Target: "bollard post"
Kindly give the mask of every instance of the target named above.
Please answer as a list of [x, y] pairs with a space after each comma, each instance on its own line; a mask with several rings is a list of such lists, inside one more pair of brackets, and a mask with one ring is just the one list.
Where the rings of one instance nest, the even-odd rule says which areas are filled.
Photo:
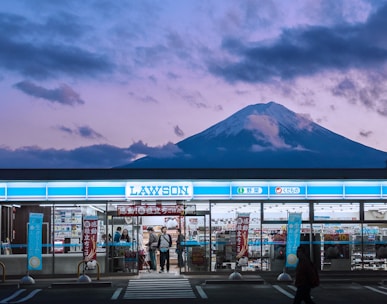
[[287, 273], [286, 272], [286, 266], [285, 268], [284, 266], [283, 271], [277, 278], [277, 281], [280, 281], [291, 282], [292, 280], [291, 276]]
[[0, 262], [0, 266], [1, 266], [3, 272], [2, 273], [2, 281], [4, 284], [6, 275], [5, 264], [2, 262]]
[[35, 284], [35, 280], [30, 276], [28, 270], [26, 274], [20, 281], [20, 284], [25, 285], [30, 285]]
[[[86, 262], [82, 260], [78, 264], [77, 270], [78, 282], [91, 282], [91, 278], [87, 275], [84, 273], [84, 269], [83, 268], [83, 273], [80, 277], [80, 265]], [[97, 274], [97, 280], [100, 280], [100, 265], [96, 260]]]
[[234, 272], [230, 274], [229, 279], [230, 280], [242, 280], [243, 278], [240, 272], [236, 271], [241, 269], [241, 265], [240, 267], [237, 262], [235, 266]]

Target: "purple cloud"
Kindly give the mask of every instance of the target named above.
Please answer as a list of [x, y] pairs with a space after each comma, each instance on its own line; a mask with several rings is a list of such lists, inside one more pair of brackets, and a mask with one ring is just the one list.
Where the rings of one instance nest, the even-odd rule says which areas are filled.
[[59, 104], [72, 106], [82, 104], [86, 103], [80, 98], [80, 95], [74, 91], [71, 87], [66, 84], [60, 84], [59, 88], [53, 89], [47, 89], [43, 87], [34, 84], [34, 83], [27, 81], [23, 81], [14, 85], [14, 87], [27, 94], [35, 97], [44, 99], [54, 103], [59, 103]]

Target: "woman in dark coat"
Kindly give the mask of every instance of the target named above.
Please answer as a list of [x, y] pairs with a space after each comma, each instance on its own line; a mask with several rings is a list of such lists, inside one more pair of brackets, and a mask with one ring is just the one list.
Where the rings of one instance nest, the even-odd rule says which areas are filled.
[[295, 278], [295, 285], [297, 289], [293, 303], [294, 304], [300, 304], [303, 300], [307, 304], [316, 304], [311, 298], [310, 292], [311, 292], [313, 278], [314, 272], [313, 266], [303, 246], [299, 246], [297, 249], [298, 265], [297, 263]]

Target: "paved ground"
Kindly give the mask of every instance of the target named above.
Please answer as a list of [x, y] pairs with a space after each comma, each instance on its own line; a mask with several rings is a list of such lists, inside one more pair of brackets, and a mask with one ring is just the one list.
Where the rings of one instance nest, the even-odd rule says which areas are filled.
[[[91, 283], [82, 283], [76, 278], [36, 278], [34, 284], [20, 284], [20, 279], [14, 278], [0, 284], [0, 303], [46, 303], [55, 304], [68, 303], [72, 304], [81, 303], [137, 303], [141, 304], [154, 303], [243, 303], [266, 304], [287, 303], [291, 304], [296, 290], [291, 281], [278, 281], [278, 273], [242, 273], [242, 280], [233, 280], [229, 278], [232, 273], [192, 275], [188, 276], [175, 273], [143, 273], [137, 276], [110, 276], [106, 277], [102, 276], [100, 280], [93, 279]], [[321, 273], [321, 286], [313, 289], [312, 294], [316, 303], [336, 304], [351, 303], [361, 304], [382, 303], [387, 302], [387, 272], [364, 272], [349, 273], [331, 272], [329, 273]]]

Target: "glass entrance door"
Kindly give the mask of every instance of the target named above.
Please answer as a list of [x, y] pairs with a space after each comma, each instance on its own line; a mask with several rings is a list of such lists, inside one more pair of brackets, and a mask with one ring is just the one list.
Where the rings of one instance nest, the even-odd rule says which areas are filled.
[[108, 216], [108, 233], [109, 237], [108, 248], [108, 258], [109, 272], [128, 273], [137, 274], [139, 269], [139, 251], [138, 246], [140, 226], [140, 218], [136, 216], [128, 217], [117, 216], [114, 214]]
[[210, 212], [206, 211], [196, 211], [195, 215], [185, 215], [185, 222], [183, 234], [185, 238], [185, 242], [183, 242], [183, 251], [184, 267], [181, 268], [181, 272], [206, 272], [211, 271], [211, 237], [209, 224], [210, 222]]

